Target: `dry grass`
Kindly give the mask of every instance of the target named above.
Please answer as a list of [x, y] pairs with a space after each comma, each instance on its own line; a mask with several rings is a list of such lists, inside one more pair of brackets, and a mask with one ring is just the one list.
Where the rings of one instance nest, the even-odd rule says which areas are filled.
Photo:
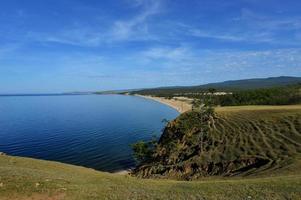
[[[213, 125], [212, 138], [217, 141], [223, 141], [224, 145], [220, 145], [211, 151], [220, 151], [225, 156], [234, 158], [243, 155], [246, 157], [255, 157], [267, 161], [267, 163], [249, 171], [244, 175], [261, 173], [270, 174], [280, 170], [288, 174], [287, 168], [292, 165], [296, 166], [295, 170], [299, 171], [301, 152], [301, 105], [296, 105], [292, 106], [252, 106], [230, 107], [217, 108], [218, 118], [215, 124]], [[224, 146], [226, 151], [221, 150]]]
[[248, 199], [249, 196], [252, 199], [301, 199], [301, 174], [293, 175], [281, 176], [270, 178], [229, 179], [213, 178], [200, 181], [189, 182], [165, 180], [152, 180], [138, 179], [124, 175], [117, 175], [100, 172], [90, 169], [52, 162], [24, 158], [5, 156], [0, 156], [0, 182], [4, 184], [0, 189], [0, 200], [13, 199], [76, 199], [80, 200], [87, 199], [180, 199], [232, 199]]

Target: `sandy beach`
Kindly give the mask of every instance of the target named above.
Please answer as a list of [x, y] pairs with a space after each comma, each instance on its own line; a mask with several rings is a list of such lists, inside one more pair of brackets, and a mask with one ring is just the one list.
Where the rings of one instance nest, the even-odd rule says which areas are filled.
[[140, 95], [135, 95], [141, 97], [148, 99], [149, 99], [162, 103], [171, 107], [177, 110], [178, 112], [183, 113], [187, 111], [191, 110], [192, 107], [191, 104], [188, 103], [187, 100], [183, 99], [168, 99], [161, 97], [146, 96]]

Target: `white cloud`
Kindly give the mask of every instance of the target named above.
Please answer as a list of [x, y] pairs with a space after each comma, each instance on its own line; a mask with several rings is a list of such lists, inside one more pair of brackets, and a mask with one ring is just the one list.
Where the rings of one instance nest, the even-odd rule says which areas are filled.
[[115, 40], [134, 40], [143, 38], [147, 38], [147, 39], [151, 38], [148, 31], [148, 26], [147, 22], [148, 18], [157, 14], [160, 13], [161, 9], [161, 1], [159, 0], [136, 0], [135, 3], [137, 5], [142, 9], [140, 13], [132, 18], [133, 19], [125, 20], [119, 20], [114, 22], [111, 33], [112, 33], [112, 39]]
[[161, 0], [136, 0], [131, 4], [136, 4], [135, 8], [139, 13], [126, 20], [115, 20], [111, 22], [111, 26], [105, 28], [100, 21], [97, 26], [91, 27], [83, 26], [79, 23], [75, 23], [76, 25], [54, 32], [49, 33], [37, 32], [30, 32], [26, 35], [28, 39], [43, 42], [52, 42], [64, 44], [83, 46], [98, 46], [102, 44], [126, 41], [149, 40], [155, 39], [155, 36], [151, 35], [149, 29], [148, 20], [152, 17], [158, 14], [162, 11], [162, 5]]
[[[230, 19], [221, 19], [220, 27], [215, 24], [205, 24], [201, 21], [198, 23], [191, 23], [177, 20], [176, 23], [169, 19], [168, 23], [163, 20], [158, 21], [153, 18], [165, 11], [164, 0], [128, 0], [128, 9], [131, 10], [130, 15], [121, 19], [111, 19], [112, 21], [107, 23], [110, 19], [108, 15], [107, 22], [102, 24], [101, 20], [97, 21], [95, 26], [86, 26], [78, 22], [63, 29], [49, 33], [37, 32], [32, 32], [28, 34], [28, 39], [44, 42], [52, 42], [73, 45], [93, 47], [105, 44], [110, 44], [133, 41], [154, 41], [158, 42], [165, 41], [184, 41], [185, 37], [189, 36], [233, 42], [256, 43], [260, 43], [282, 45], [289, 45], [298, 46], [300, 43], [300, 37], [298, 36], [301, 32], [301, 16], [288, 16], [284, 17], [276, 14], [271, 15], [264, 13], [259, 13], [247, 8], [242, 8], [239, 16], [235, 16]], [[284, 38], [282, 34], [286, 31], [291, 31], [296, 33], [289, 35], [288, 32]]]
[[[138, 74], [149, 74], [154, 75], [159, 79], [169, 80], [174, 79], [174, 84], [179, 83], [188, 85], [191, 84], [198, 84], [205, 80], [211, 81], [222, 80], [232, 78], [246, 78], [268, 76], [293, 75], [301, 75], [301, 48], [289, 49], [259, 50], [248, 51], [236, 50], [200, 50], [185, 46], [180, 47], [170, 48], [159, 47], [157, 48], [153, 48], [141, 53], [138, 57], [145, 67], [145, 69], [140, 69]], [[155, 67], [156, 70], [151, 70], [151, 67]]]
[[200, 37], [205, 38], [210, 38], [222, 40], [237, 41], [244, 41], [245, 39], [244, 37], [232, 34], [222, 34], [214, 33], [197, 29], [192, 29], [189, 31], [192, 36]]
[[81, 28], [75, 27], [77, 28], [73, 28], [57, 31], [59, 32], [51, 33], [47, 33], [29, 32], [26, 37], [30, 40], [32, 40], [40, 42], [50, 42], [64, 44], [79, 46], [91, 46], [89, 47], [97, 46], [104, 42], [106, 37], [105, 34], [101, 33], [101, 31], [93, 30], [89, 28], [85, 28], [85, 27]]
[[158, 47], [156, 48], [152, 48], [140, 53], [142, 57], [148, 60], [164, 59], [169, 60], [183, 60], [181, 59], [186, 58], [190, 57], [187, 55], [190, 54], [190, 49], [189, 51], [188, 47], [177, 47], [173, 48], [165, 47]]
[[[191, 25], [185, 25], [189, 29], [188, 34], [196, 37], [216, 39], [220, 40], [236, 42], [261, 43], [273, 44], [288, 45], [292, 45], [296, 46], [300, 40], [297, 36], [298, 34], [293, 35], [289, 35], [290, 31], [301, 33], [301, 16], [283, 16], [275, 14], [272, 15], [260, 13], [254, 11], [246, 8], [242, 8], [240, 16], [232, 18], [230, 21], [226, 19], [222, 21], [226, 24], [224, 24], [222, 29], [216, 26], [211, 26], [204, 28], [199, 27]], [[286, 33], [286, 37], [283, 37], [282, 33]]]

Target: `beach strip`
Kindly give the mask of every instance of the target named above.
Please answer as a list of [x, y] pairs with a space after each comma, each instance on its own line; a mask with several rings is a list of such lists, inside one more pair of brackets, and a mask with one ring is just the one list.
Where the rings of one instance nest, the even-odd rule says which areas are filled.
[[180, 113], [183, 113], [192, 109], [192, 105], [184, 101], [174, 99], [168, 99], [161, 97], [148, 96], [140, 95], [134, 95], [140, 97], [141, 97], [152, 100], [156, 101], [169, 106], [176, 110]]

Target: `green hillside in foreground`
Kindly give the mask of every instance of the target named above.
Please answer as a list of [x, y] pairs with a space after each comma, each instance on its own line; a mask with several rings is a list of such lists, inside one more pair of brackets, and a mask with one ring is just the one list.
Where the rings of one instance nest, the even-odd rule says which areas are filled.
[[0, 200], [12, 200], [10, 199], [22, 200], [32, 199], [33, 200], [48, 200], [53, 199], [57, 200], [66, 199], [76, 200], [95, 199], [118, 199], [122, 200], [127, 199], [165, 199], [177, 200], [188, 199], [197, 200], [204, 199], [208, 200], [213, 199], [233, 200], [238, 199], [271, 199], [275, 200], [280, 199], [301, 199], [301, 174], [289, 175], [283, 175], [275, 177], [266, 178], [230, 179], [222, 179], [218, 178], [199, 181], [183, 182], [185, 181], [159, 180], [139, 179], [125, 175], [118, 175], [100, 172], [90, 169], [58, 163], [17, 157], [4, 156], [0, 156]]
[[[253, 169], [244, 170], [237, 176], [222, 176], [227, 174], [212, 173], [216, 176], [206, 176], [194, 181], [180, 181], [161, 179], [142, 179], [125, 175], [120, 175], [100, 172], [91, 169], [53, 162], [25, 158], [0, 155], [0, 200], [16, 199], [20, 200], [35, 199], [142, 199], [218, 199], [235, 199], [301, 199], [301, 175], [300, 142], [301, 106], [249, 106], [247, 107], [225, 107], [217, 109], [217, 118], [215, 123], [210, 124], [213, 130], [211, 140], [204, 141], [203, 149], [206, 153], [206, 159], [219, 161], [219, 159], [227, 161], [241, 157], [257, 156], [265, 160], [272, 161]], [[176, 127], [181, 131], [193, 133], [192, 125], [197, 122], [189, 120], [190, 124], [177, 125], [179, 120], [184, 122], [188, 115], [181, 115], [170, 127]], [[206, 172], [216, 172], [214, 169]], [[178, 152], [169, 155], [175, 156]], [[229, 175], [233, 174], [230, 168]], [[183, 152], [187, 152], [184, 148]], [[192, 155], [191, 159], [195, 159]], [[244, 164], [252, 164], [247, 162]]]
[[[268, 175], [272, 173], [276, 173], [287, 172], [287, 167], [299, 162], [301, 155], [301, 106], [243, 106], [239, 107], [218, 108], [216, 115], [207, 115], [200, 111], [195, 111], [187, 112], [181, 115], [175, 120], [169, 123], [165, 129], [151, 157], [143, 163], [134, 173], [140, 177], [162, 177], [191, 180], [206, 176], [251, 176]], [[297, 167], [296, 171], [301, 170]]]

